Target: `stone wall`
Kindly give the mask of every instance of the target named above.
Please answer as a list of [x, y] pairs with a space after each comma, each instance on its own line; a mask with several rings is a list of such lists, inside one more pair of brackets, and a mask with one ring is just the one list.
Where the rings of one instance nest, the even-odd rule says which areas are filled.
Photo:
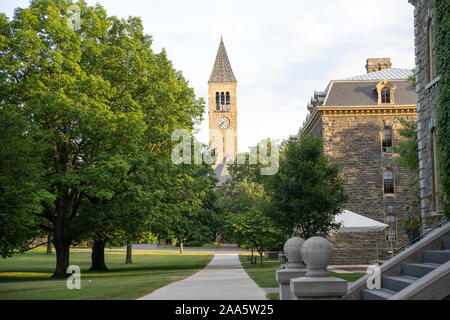
[[436, 126], [436, 117], [437, 105], [436, 101], [438, 94], [437, 84], [438, 78], [430, 79], [429, 46], [428, 27], [429, 23], [434, 23], [434, 12], [435, 0], [411, 0], [410, 2], [415, 5], [414, 16], [415, 33], [416, 77], [417, 108], [418, 114], [418, 132], [419, 154], [419, 177], [421, 200], [422, 221], [424, 225], [424, 231], [432, 225], [425, 219], [434, 215], [436, 210], [434, 203], [433, 179], [432, 131]]
[[[414, 194], [407, 183], [417, 178], [415, 173], [396, 164], [395, 159], [399, 155], [381, 151], [381, 131], [386, 127], [393, 128], [393, 141], [394, 145], [402, 139], [397, 131], [401, 126], [397, 118], [401, 117], [409, 121], [415, 121], [417, 116], [388, 115], [326, 116], [322, 115], [324, 151], [331, 161], [339, 164], [350, 198], [346, 209], [381, 222], [385, 222], [385, 214], [394, 214], [397, 221], [397, 240], [392, 243], [386, 240], [385, 231], [379, 232], [379, 259], [386, 259], [391, 247], [397, 248], [402, 246], [408, 242], [408, 238], [402, 226], [405, 213], [405, 208], [414, 198]], [[334, 246], [332, 264], [365, 264], [372, 263], [376, 258], [376, 234], [372, 233], [342, 233], [335, 235], [330, 239]], [[386, 168], [390, 168], [394, 172], [395, 195], [385, 195], [383, 191], [383, 173]]]

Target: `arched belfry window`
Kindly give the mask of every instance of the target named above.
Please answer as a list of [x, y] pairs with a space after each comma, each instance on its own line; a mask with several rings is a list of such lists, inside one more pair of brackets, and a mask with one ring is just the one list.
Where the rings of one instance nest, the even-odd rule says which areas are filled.
[[388, 169], [384, 171], [383, 178], [384, 190], [384, 194], [394, 194], [394, 179], [393, 172], [389, 169]]
[[381, 91], [381, 103], [391, 103], [391, 92], [390, 88], [386, 87], [384, 87]]
[[216, 92], [216, 110], [220, 110], [220, 96], [219, 92]]
[[224, 92], [221, 92], [221, 110], [224, 110], [225, 102], [225, 96]]
[[226, 92], [226, 110], [230, 110], [230, 93], [228, 92]]
[[382, 151], [385, 152], [392, 152], [393, 139], [392, 130], [389, 128], [384, 128], [382, 132]]

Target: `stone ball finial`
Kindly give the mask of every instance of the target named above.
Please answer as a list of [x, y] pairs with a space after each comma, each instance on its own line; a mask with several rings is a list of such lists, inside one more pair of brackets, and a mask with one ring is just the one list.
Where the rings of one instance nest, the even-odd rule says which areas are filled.
[[331, 260], [332, 255], [332, 251], [330, 242], [322, 237], [316, 236], [308, 239], [304, 242], [301, 248], [301, 255], [303, 260], [306, 264], [308, 268], [307, 277], [328, 277], [329, 275], [327, 269], [328, 264]]
[[301, 268], [305, 268], [305, 264], [303, 262], [300, 251], [302, 246], [305, 240], [299, 237], [293, 237], [289, 239], [285, 242], [284, 248], [284, 252], [288, 259], [288, 264], [286, 268], [289, 269]]

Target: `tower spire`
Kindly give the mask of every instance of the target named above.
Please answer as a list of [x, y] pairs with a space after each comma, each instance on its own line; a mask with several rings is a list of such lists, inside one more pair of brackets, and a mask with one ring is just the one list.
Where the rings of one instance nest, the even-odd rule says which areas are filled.
[[208, 82], [237, 82], [232, 70], [223, 41], [223, 37], [221, 35], [221, 39], [216, 58], [212, 72], [210, 78]]

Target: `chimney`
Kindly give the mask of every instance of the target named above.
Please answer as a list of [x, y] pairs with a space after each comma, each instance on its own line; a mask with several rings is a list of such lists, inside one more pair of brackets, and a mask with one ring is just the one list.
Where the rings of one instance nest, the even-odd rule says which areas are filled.
[[392, 64], [390, 58], [368, 58], [366, 63], [366, 67], [367, 73], [369, 73], [391, 68]]

